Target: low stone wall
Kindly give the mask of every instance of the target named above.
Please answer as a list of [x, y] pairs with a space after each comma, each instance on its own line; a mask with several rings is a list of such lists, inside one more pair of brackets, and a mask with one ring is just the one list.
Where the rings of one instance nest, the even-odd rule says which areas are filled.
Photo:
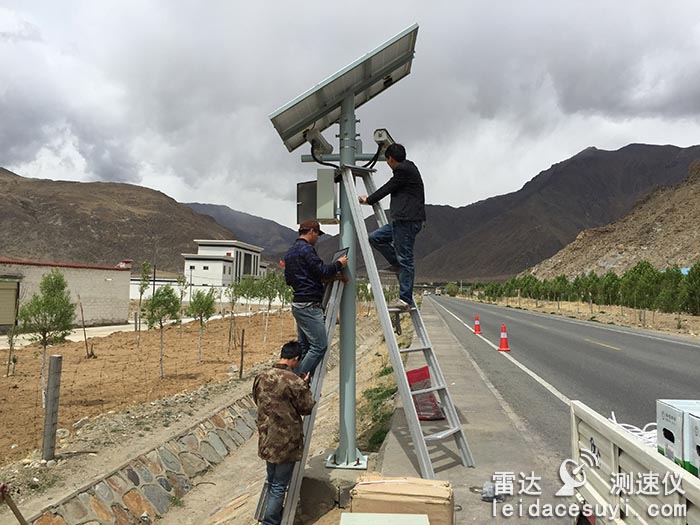
[[224, 457], [232, 453], [255, 433], [256, 408], [249, 394], [210, 416], [187, 431], [156, 448], [134, 459], [92, 484], [77, 491], [28, 520], [32, 525], [132, 525], [152, 522], [166, 514], [170, 507], [193, 488], [193, 479], [223, 461]]

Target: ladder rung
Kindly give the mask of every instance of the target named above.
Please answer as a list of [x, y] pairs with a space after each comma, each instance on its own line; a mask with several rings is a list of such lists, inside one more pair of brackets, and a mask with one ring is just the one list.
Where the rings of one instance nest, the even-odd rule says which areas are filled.
[[439, 441], [456, 433], [460, 431], [460, 427], [452, 427], [445, 430], [432, 434], [424, 436], [424, 439], [426, 442], [431, 441]]
[[446, 388], [440, 384], [439, 386], [435, 386], [419, 390], [411, 391], [411, 395], [413, 396], [417, 396], [417, 395], [429, 393], [444, 389]]
[[408, 307], [410, 308], [389, 307], [386, 309], [390, 312], [408, 313], [410, 312], [417, 311], [417, 307], [413, 306]]
[[432, 347], [419, 346], [417, 347], [411, 347], [403, 349], [399, 349], [400, 354], [401, 353], [409, 353], [421, 351], [430, 350], [431, 348]]

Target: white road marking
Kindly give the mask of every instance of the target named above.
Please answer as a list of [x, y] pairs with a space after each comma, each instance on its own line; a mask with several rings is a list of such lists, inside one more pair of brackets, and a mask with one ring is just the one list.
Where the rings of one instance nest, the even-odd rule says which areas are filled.
[[[509, 352], [498, 352], [531, 377], [558, 399], [568, 406], [570, 405], [571, 400], [552, 385], [536, 373], [528, 368], [511, 356]], [[436, 301], [432, 301], [438, 306], [439, 306], [456, 319], [473, 333], [474, 330], [465, 323], [456, 315], [440, 304]], [[495, 350], [498, 350], [498, 347], [480, 334], [475, 334]]]

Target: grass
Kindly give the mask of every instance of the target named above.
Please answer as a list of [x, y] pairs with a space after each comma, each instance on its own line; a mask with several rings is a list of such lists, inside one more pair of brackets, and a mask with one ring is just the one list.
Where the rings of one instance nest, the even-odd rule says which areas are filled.
[[394, 371], [389, 367], [384, 367], [380, 373], [384, 372], [383, 377], [387, 377], [387, 383], [365, 391], [362, 395], [364, 399], [362, 405], [359, 409], [359, 415], [361, 419], [370, 423], [365, 432], [358, 436], [361, 448], [370, 452], [374, 452], [378, 451], [390, 429], [390, 424], [394, 409], [394, 405], [392, 399], [397, 390], [393, 380], [388, 384], [389, 374]]
[[393, 374], [394, 370], [392, 366], [384, 366], [379, 372], [377, 376], [382, 377]]

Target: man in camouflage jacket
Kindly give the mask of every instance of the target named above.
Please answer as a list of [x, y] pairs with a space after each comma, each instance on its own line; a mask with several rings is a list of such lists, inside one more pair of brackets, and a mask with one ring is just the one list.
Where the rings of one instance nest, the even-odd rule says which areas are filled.
[[300, 377], [294, 373], [302, 353], [301, 345], [295, 341], [291, 341], [282, 346], [279, 362], [270, 369], [259, 374], [255, 379], [253, 387], [253, 398], [258, 408], [257, 417], [257, 424], [259, 436], [258, 455], [267, 462], [268, 499], [263, 520], [263, 525], [280, 525], [282, 516], [284, 495], [291, 478], [295, 462], [301, 459], [303, 448], [303, 437], [302, 417], [311, 413], [314, 403], [308, 382], [309, 372]]

